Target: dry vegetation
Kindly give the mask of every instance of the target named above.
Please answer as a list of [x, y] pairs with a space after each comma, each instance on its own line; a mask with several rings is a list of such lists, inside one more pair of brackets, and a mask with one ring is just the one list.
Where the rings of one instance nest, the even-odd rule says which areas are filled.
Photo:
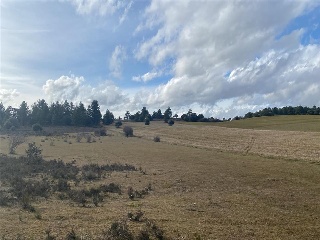
[[[122, 194], [106, 193], [102, 202], [95, 206], [91, 200], [84, 206], [69, 199], [61, 200], [55, 194], [45, 198], [40, 197], [31, 202], [37, 213], [22, 209], [19, 204], [8, 207], [0, 207], [0, 237], [11, 239], [17, 236], [36, 239], [43, 239], [48, 235], [64, 239], [73, 232], [84, 239], [103, 239], [100, 234], [116, 229], [124, 222], [133, 235], [152, 229], [162, 230], [166, 239], [320, 239], [320, 218], [320, 160], [319, 155], [320, 133], [266, 130], [253, 130], [204, 125], [188, 125], [177, 122], [172, 127], [160, 122], [151, 122], [149, 126], [142, 123], [130, 123], [135, 137], [125, 138], [121, 128], [108, 127], [107, 136], [100, 137], [93, 135], [94, 131], [82, 132], [82, 136], [91, 136], [91, 142], [87, 141], [88, 137], [77, 139], [79, 132], [75, 131], [57, 136], [30, 136], [25, 138], [25, 142], [17, 146], [14, 156], [24, 155], [29, 142], [34, 142], [43, 149], [42, 154], [46, 160], [60, 159], [67, 163], [73, 163], [80, 168], [89, 164], [97, 164], [101, 166], [116, 163], [123, 165], [128, 164], [136, 167], [137, 171], [106, 171], [101, 179], [89, 181], [81, 180], [76, 187], [82, 189], [115, 183], [121, 186]], [[10, 137], [1, 135], [0, 153], [7, 154]], [[147, 194], [139, 198], [130, 199], [131, 188], [141, 193], [146, 188], [150, 189]], [[159, 143], [153, 140], [156, 136], [162, 139]], [[7, 187], [2, 183], [1, 190]], [[155, 232], [152, 237], [156, 239]]]

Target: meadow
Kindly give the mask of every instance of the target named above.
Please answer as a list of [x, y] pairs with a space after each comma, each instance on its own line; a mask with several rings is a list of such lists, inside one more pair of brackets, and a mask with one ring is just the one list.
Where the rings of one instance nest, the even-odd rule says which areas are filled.
[[[29, 143], [33, 142], [42, 149], [42, 157], [48, 161], [54, 159], [77, 166], [82, 174], [77, 176], [80, 181], [67, 180], [72, 189], [90, 189], [114, 183], [121, 187], [121, 194], [112, 192], [103, 192], [103, 199], [96, 204], [89, 196], [83, 203], [60, 197], [62, 193], [56, 192], [46, 197], [36, 197], [31, 203], [35, 211], [24, 209], [17, 203], [11, 206], [0, 206], [0, 239], [65, 239], [75, 236], [79, 239], [110, 239], [106, 234], [114, 222], [123, 223], [137, 239], [148, 239], [142, 232], [149, 232], [150, 239], [320, 239], [320, 156], [320, 118], [313, 116], [293, 116], [289, 117], [265, 117], [220, 123], [198, 123], [192, 124], [176, 121], [172, 127], [162, 122], [152, 122], [148, 127], [142, 123], [127, 122], [134, 130], [134, 137], [125, 138], [121, 129], [110, 126], [106, 127], [108, 136], [94, 136], [95, 129], [44, 129], [48, 132], [59, 133], [48, 136], [27, 136], [24, 142], [18, 146], [12, 157], [24, 156]], [[117, 164], [121, 166], [134, 166], [135, 170], [106, 171], [98, 178], [83, 176], [84, 167], [88, 164], [102, 166]], [[1, 135], [0, 154], [8, 154], [10, 135]], [[6, 183], [1, 182], [1, 191], [5, 191], [7, 187]], [[161, 140], [158, 142], [153, 141], [156, 136]], [[57, 181], [48, 177], [49, 182]], [[79, 142], [79, 132], [82, 137]]]

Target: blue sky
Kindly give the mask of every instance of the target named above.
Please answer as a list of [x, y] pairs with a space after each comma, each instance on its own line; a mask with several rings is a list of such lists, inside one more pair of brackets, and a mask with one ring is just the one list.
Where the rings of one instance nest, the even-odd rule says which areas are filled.
[[18, 106], [24, 99], [30, 104], [43, 97], [47, 102], [68, 100], [76, 103], [81, 101], [88, 105], [94, 98], [98, 100], [103, 111], [108, 108], [117, 115], [123, 115], [126, 110], [135, 112], [146, 106], [151, 112], [159, 108], [164, 109], [170, 106], [174, 112], [181, 114], [192, 108], [195, 112], [214, 117], [231, 117], [268, 106], [303, 105], [320, 105], [319, 93], [320, 89], [320, 1], [214, 1], [181, 0], [175, 1], [152, 0], [148, 1], [92, 0], [1, 0], [1, 57], [0, 100], [6, 105]]

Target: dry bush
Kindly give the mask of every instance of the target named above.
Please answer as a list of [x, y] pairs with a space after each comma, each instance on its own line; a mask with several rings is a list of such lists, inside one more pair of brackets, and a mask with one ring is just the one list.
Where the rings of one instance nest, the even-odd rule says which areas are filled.
[[160, 137], [159, 136], [155, 136], [153, 139], [154, 142], [160, 142]]
[[87, 133], [86, 138], [87, 143], [91, 143], [92, 138], [90, 134], [88, 134]]
[[79, 144], [80, 143], [83, 137], [83, 134], [82, 133], [78, 133], [76, 136], [76, 140]]
[[123, 131], [126, 137], [132, 137], [133, 135], [133, 131], [132, 127], [128, 126], [125, 126], [123, 129]]
[[24, 136], [20, 135], [12, 135], [11, 137], [10, 135], [9, 142], [9, 153], [11, 154], [15, 154], [15, 151], [18, 146], [19, 145], [26, 141], [25, 140]]

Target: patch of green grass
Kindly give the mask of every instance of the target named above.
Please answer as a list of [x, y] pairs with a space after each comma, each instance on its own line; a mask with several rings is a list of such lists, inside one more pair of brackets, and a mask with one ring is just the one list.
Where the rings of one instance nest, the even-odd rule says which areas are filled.
[[201, 125], [205, 125], [218, 126], [232, 128], [254, 129], [263, 130], [268, 130], [291, 131], [316, 132], [320, 132], [320, 115], [287, 115], [285, 116], [256, 117], [247, 119], [236, 120], [224, 122], [206, 123], [185, 123], [183, 124]]

